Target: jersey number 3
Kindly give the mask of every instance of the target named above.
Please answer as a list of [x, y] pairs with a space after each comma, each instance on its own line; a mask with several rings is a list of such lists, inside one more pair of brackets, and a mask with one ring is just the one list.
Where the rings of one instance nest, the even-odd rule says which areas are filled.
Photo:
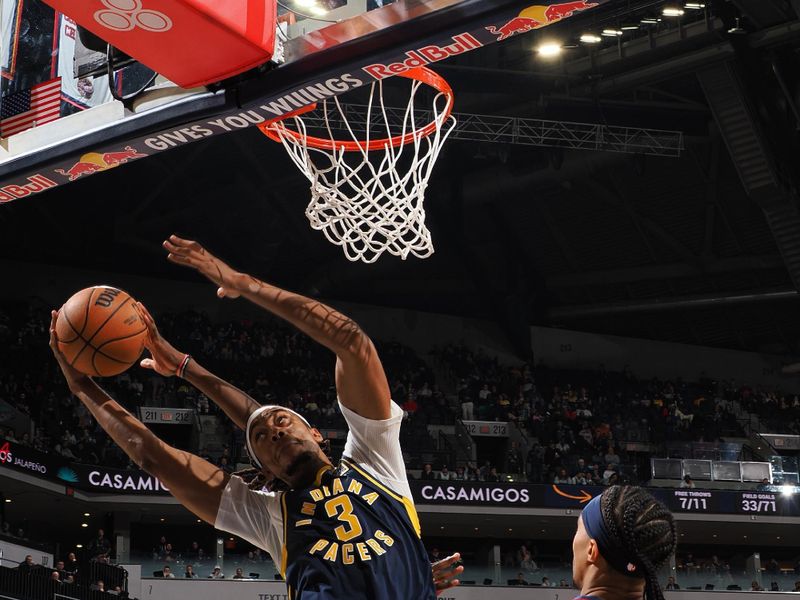
[[359, 520], [353, 513], [353, 506], [350, 498], [346, 495], [340, 495], [327, 501], [324, 506], [328, 517], [338, 517], [336, 518], [344, 524], [335, 528], [334, 532], [338, 540], [342, 542], [347, 542], [361, 535], [363, 531]]

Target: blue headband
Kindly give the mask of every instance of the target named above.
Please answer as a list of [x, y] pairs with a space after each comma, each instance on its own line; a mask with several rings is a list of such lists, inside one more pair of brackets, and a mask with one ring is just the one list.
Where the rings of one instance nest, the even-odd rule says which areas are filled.
[[609, 531], [601, 510], [601, 494], [593, 498], [582, 511], [581, 516], [588, 536], [596, 542], [600, 553], [609, 565], [619, 572], [629, 577], [641, 578], [645, 576], [642, 568], [636, 564], [634, 560], [630, 558], [630, 552], [613, 539]]

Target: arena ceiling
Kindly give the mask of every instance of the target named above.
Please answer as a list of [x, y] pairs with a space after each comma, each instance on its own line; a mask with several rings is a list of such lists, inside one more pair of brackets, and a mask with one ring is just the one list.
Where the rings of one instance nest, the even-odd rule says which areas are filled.
[[[450, 141], [440, 160], [428, 193], [427, 211], [437, 250], [430, 260], [384, 258], [374, 265], [351, 264], [304, 220], [308, 184], [278, 147], [250, 129], [140, 161], [0, 208], [0, 257], [180, 279], [194, 276], [165, 263], [159, 243], [171, 231], [199, 239], [232, 263], [280, 285], [329, 298], [487, 318], [501, 323], [520, 356], [531, 351], [527, 325], [534, 324], [765, 352], [800, 354], [800, 210], [798, 206], [800, 91], [800, 0], [708, 0], [706, 10], [688, 10], [679, 20], [662, 16], [665, 1], [616, 1], [552, 27], [488, 47], [437, 67], [458, 92], [457, 112], [683, 132], [683, 148], [679, 157], [658, 156], [656, 152], [612, 152], [602, 143], [594, 151], [532, 145]], [[624, 28], [624, 35], [590, 46], [577, 41], [583, 32]], [[557, 60], [543, 60], [534, 49], [548, 39], [568, 46]], [[662, 20], [648, 27], [641, 22], [655, 17]]]

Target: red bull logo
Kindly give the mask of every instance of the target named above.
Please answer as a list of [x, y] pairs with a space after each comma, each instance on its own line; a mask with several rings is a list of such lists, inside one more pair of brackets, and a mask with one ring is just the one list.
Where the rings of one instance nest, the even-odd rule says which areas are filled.
[[84, 154], [78, 162], [67, 170], [61, 169], [55, 169], [55, 171], [65, 177], [69, 177], [69, 181], [73, 181], [83, 176], [110, 169], [132, 160], [149, 156], [139, 152], [131, 146], [127, 146], [122, 151], [114, 152], [99, 153], [95, 152]]
[[597, 6], [599, 3], [586, 0], [552, 4], [547, 6], [537, 5], [526, 8], [516, 17], [507, 23], [499, 27], [491, 26], [485, 28], [491, 33], [498, 36], [498, 41], [503, 41], [513, 36], [546, 26], [571, 16], [575, 13]]

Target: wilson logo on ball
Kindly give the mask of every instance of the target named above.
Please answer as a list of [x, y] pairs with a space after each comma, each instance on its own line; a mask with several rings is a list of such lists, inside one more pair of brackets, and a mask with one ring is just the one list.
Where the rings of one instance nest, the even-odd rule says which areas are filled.
[[115, 289], [111, 288], [106, 288], [97, 298], [95, 302], [95, 306], [99, 306], [107, 308], [111, 306], [115, 298], [120, 294], [120, 290]]

